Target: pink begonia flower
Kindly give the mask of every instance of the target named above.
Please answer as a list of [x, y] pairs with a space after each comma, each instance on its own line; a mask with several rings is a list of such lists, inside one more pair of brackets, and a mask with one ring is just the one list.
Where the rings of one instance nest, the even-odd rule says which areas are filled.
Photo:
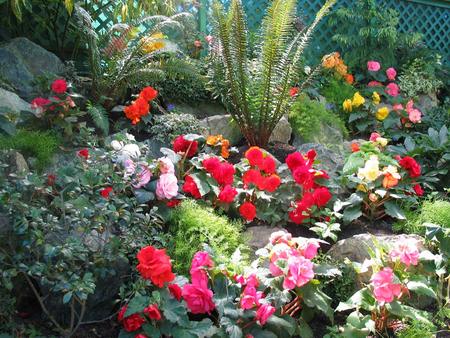
[[390, 254], [391, 259], [398, 259], [408, 267], [412, 264], [414, 266], [418, 264], [419, 252], [416, 241], [409, 241], [405, 242], [397, 243], [396, 247]]
[[269, 240], [272, 245], [279, 244], [277, 243], [282, 243], [289, 244], [289, 240], [290, 242], [292, 239], [292, 235], [289, 233], [283, 230], [281, 230], [279, 231], [273, 232], [270, 236]]
[[171, 160], [167, 157], [162, 157], [158, 159], [159, 171], [160, 169], [161, 174], [173, 174], [175, 173], [174, 166]]
[[393, 272], [391, 268], [384, 268], [384, 269], [374, 274], [371, 279], [372, 284], [374, 288], [374, 296], [381, 305], [392, 302], [394, 299], [394, 297], [399, 297], [401, 293], [401, 285], [393, 283], [394, 276]]
[[406, 105], [406, 111], [408, 112], [413, 109], [414, 105], [414, 104], [413, 100], [409, 100], [407, 104]]
[[283, 284], [283, 288], [289, 290], [293, 289], [296, 287], [300, 287], [306, 284], [314, 277], [313, 264], [310, 260], [305, 258], [301, 256], [297, 257], [292, 255], [288, 260], [288, 266], [289, 270], [288, 274], [284, 280]]
[[372, 142], [376, 142], [377, 139], [381, 137], [382, 136], [378, 133], [374, 132], [372, 132], [370, 136], [370, 139], [368, 139]]
[[392, 67], [391, 67], [387, 69], [386, 72], [387, 77], [390, 81], [394, 81], [396, 77], [397, 73], [395, 69]]
[[259, 282], [256, 275], [253, 273], [249, 275], [246, 280], [246, 284], [251, 286], [258, 287], [259, 283]]
[[282, 260], [287, 261], [287, 260], [289, 256], [288, 251], [292, 251], [294, 255], [299, 255], [298, 251], [294, 250], [290, 250], [292, 249], [287, 245], [283, 243], [281, 243], [274, 246], [271, 253], [270, 260], [269, 269], [272, 275], [276, 277], [277, 276], [279, 276], [283, 274], [283, 270], [276, 264], [278, 260]]
[[190, 271], [191, 279], [193, 285], [201, 286], [202, 287], [207, 288], [208, 280], [206, 269], [213, 267], [213, 262], [209, 255], [206, 251], [198, 251], [194, 256], [192, 260]]
[[319, 247], [320, 249], [320, 245], [318, 241], [314, 239], [308, 239], [308, 240], [305, 244], [304, 250], [302, 247], [302, 253], [305, 258], [310, 259], [314, 258], [317, 254], [318, 250]]
[[393, 110], [396, 111], [404, 110], [404, 108], [402, 104], [398, 103], [393, 105]]
[[176, 176], [172, 174], [168, 173], [160, 175], [159, 179], [157, 182], [156, 190], [156, 194], [159, 199], [171, 199], [177, 196], [178, 192], [178, 182]]
[[244, 289], [241, 299], [240, 304], [241, 308], [245, 310], [251, 309], [256, 306], [257, 308], [260, 304], [260, 300], [265, 297], [264, 296], [263, 292], [259, 291], [257, 291], [255, 287], [250, 285], [247, 285]]
[[399, 88], [397, 84], [393, 83], [390, 83], [386, 86], [385, 91], [388, 95], [389, 95], [393, 97], [397, 97], [399, 94]]
[[149, 167], [141, 164], [139, 167], [139, 171], [136, 176], [135, 181], [132, 185], [135, 189], [138, 189], [146, 185], [150, 180], [152, 176], [152, 174]]
[[264, 304], [257, 310], [256, 315], [256, 319], [258, 324], [262, 326], [263, 325], [266, 323], [270, 316], [271, 316], [275, 313], [276, 309], [272, 305], [268, 304]]
[[184, 284], [182, 291], [182, 297], [186, 302], [187, 306], [192, 314], [203, 314], [207, 313], [209, 314], [215, 309], [215, 305], [213, 301], [213, 292], [209, 289], [198, 286], [191, 284]]
[[409, 120], [413, 123], [420, 123], [421, 121], [422, 113], [417, 109], [413, 109], [408, 112], [408, 114]]
[[214, 39], [213, 36], [209, 35], [208, 34], [205, 38], [206, 42], [209, 44], [211, 44], [212, 43]]
[[368, 61], [367, 63], [367, 67], [369, 71], [376, 72], [379, 70], [380, 70], [381, 66], [379, 62], [375, 61]]
[[236, 282], [237, 283], [243, 285], [245, 285], [246, 281], [245, 282], [245, 277], [242, 275], [236, 275], [234, 278], [234, 279]]
[[136, 170], [136, 165], [133, 160], [129, 159], [126, 159], [124, 163], [125, 172], [124, 177], [129, 177], [134, 174], [134, 173]]
[[377, 81], [371, 81], [368, 83], [368, 87], [373, 87], [382, 86], [382, 83], [381, 83]]

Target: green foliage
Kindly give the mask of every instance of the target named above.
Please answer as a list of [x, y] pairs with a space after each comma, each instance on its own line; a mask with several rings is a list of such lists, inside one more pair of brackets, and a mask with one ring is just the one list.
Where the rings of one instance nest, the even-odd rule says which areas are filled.
[[339, 8], [330, 18], [328, 22], [335, 33], [332, 38], [338, 45], [343, 54], [344, 58], [352, 70], [356, 73], [365, 73], [367, 61], [372, 60], [376, 60], [387, 66], [396, 66], [396, 49], [402, 46], [411, 47], [418, 43], [421, 38], [420, 34], [415, 33], [401, 34], [397, 29], [399, 22], [399, 13], [393, 9], [385, 8], [374, 0], [361, 0], [352, 2], [352, 6]]
[[433, 62], [419, 58], [413, 60], [408, 64], [404, 65], [401, 70], [398, 81], [401, 90], [407, 97], [414, 98], [421, 94], [430, 94], [434, 93], [443, 86], [443, 82], [437, 78], [436, 71], [436, 64], [440, 63], [439, 58]]
[[99, 105], [94, 105], [90, 103], [88, 103], [87, 107], [87, 111], [92, 120], [97, 128], [98, 128], [102, 131], [104, 135], [108, 135], [109, 131], [109, 122], [107, 113], [103, 107]]
[[393, 228], [396, 232], [402, 232], [414, 234], [425, 235], [425, 229], [423, 224], [430, 223], [442, 226], [450, 229], [450, 202], [446, 200], [441, 200], [428, 200], [423, 202], [421, 208], [417, 211], [407, 213], [407, 217], [406, 221], [394, 223]]
[[36, 167], [38, 170], [42, 170], [51, 163], [52, 157], [56, 153], [59, 143], [58, 139], [50, 132], [29, 131], [25, 130], [21, 130], [13, 136], [0, 136], [0, 149], [6, 150], [11, 149], [17, 150], [25, 156], [35, 157], [37, 160]]
[[436, 329], [434, 325], [425, 323], [418, 321], [413, 320], [411, 324], [409, 325], [404, 329], [396, 333], [396, 337], [399, 338], [415, 338], [430, 337], [434, 337], [434, 336]]
[[155, 115], [154, 122], [149, 131], [153, 138], [164, 143], [172, 142], [176, 137], [180, 135], [191, 134], [201, 134], [203, 128], [200, 124], [199, 120], [192, 115], [188, 114], [174, 112], [162, 115]]
[[[146, 16], [131, 20], [127, 23], [117, 24], [111, 27], [107, 33], [101, 36], [94, 30], [94, 22], [89, 12], [77, 5], [75, 11], [78, 26], [89, 51], [89, 64], [93, 82], [92, 89], [92, 96], [98, 100], [102, 99], [106, 105], [111, 106], [125, 97], [127, 89], [143, 88], [148, 82], [164, 80], [168, 74], [173, 77], [180, 77], [190, 75], [196, 71], [191, 65], [175, 55], [179, 51], [176, 45], [167, 40], [152, 36], [153, 34], [172, 30], [183, 31], [185, 25], [193, 19], [189, 13], [181, 13], [168, 17], [160, 15]], [[164, 47], [148, 50], [143, 48], [150, 43], [160, 42], [164, 40]], [[139, 28], [145, 25], [152, 27], [141, 32]]]
[[175, 269], [181, 273], [187, 273], [193, 256], [197, 251], [202, 250], [203, 244], [207, 244], [215, 253], [218, 260], [227, 263], [236, 249], [243, 247], [242, 224], [237, 221], [231, 221], [225, 216], [220, 216], [214, 213], [212, 209], [192, 200], [185, 200], [174, 211], [170, 231], [173, 235], [173, 244], [169, 249], [170, 255], [174, 261]]
[[311, 99], [305, 95], [300, 95], [292, 105], [289, 115], [289, 121], [293, 129], [293, 132], [298, 135], [307, 142], [312, 142], [324, 131], [323, 126], [327, 125], [337, 129], [346, 137], [348, 133], [345, 124], [339, 117], [330, 110], [326, 109], [325, 105], [317, 101]]
[[335, 110], [341, 111], [340, 107], [341, 107], [344, 100], [354, 96], [353, 95], [358, 91], [350, 84], [349, 84], [342, 79], [341, 78], [331, 77], [324, 85], [321, 89], [321, 94], [326, 98], [327, 102], [333, 104], [337, 109]]
[[267, 146], [271, 133], [282, 116], [288, 114], [292, 101], [289, 95], [289, 89], [299, 81], [302, 54], [312, 34], [320, 20], [325, 16], [335, 0], [328, 0], [317, 14], [312, 24], [307, 28], [299, 32], [295, 30], [294, 22], [296, 11], [296, 0], [275, 0], [269, 7], [262, 25], [260, 47], [255, 60], [248, 60], [248, 36], [243, 8], [240, 0], [233, 0], [230, 5], [228, 13], [224, 12], [223, 6], [217, 1], [213, 4], [213, 16], [215, 20], [215, 33], [221, 48], [212, 48], [213, 56], [212, 76], [214, 85], [224, 79], [225, 85], [230, 91], [221, 91], [221, 97], [226, 107], [240, 127], [243, 135], [251, 145]]

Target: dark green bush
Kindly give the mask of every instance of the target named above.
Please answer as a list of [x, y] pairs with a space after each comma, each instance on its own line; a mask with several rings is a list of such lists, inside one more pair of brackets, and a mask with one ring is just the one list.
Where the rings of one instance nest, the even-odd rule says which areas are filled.
[[289, 121], [293, 129], [293, 132], [301, 137], [305, 142], [314, 142], [315, 138], [320, 136], [322, 130], [324, 125], [327, 125], [340, 130], [345, 137], [347, 134], [347, 130], [344, 123], [339, 116], [338, 116], [332, 111], [327, 109], [324, 104], [312, 99], [305, 95], [301, 95], [292, 106], [289, 116]]
[[193, 255], [199, 250], [204, 249], [203, 244], [207, 244], [214, 252], [219, 261], [226, 263], [230, 262], [230, 258], [237, 248], [246, 251], [243, 245], [244, 239], [241, 233], [242, 227], [242, 223], [235, 221], [231, 221], [225, 216], [217, 215], [212, 208], [203, 205], [193, 200], [185, 200], [174, 211], [171, 224], [172, 244], [169, 248], [169, 253], [174, 262], [174, 270], [181, 274], [187, 274], [190, 266]]
[[[331, 78], [323, 87], [321, 90], [321, 94], [325, 97], [328, 103], [335, 105], [335, 107], [340, 108], [345, 99], [352, 97], [357, 90], [351, 85], [340, 79], [335, 78]], [[338, 109], [339, 111], [342, 109]]]
[[11, 149], [17, 150], [25, 156], [35, 157], [37, 159], [36, 167], [40, 172], [48, 165], [50, 164], [53, 156], [56, 152], [59, 144], [59, 141], [55, 135], [50, 132], [29, 131], [25, 130], [20, 130], [13, 136], [0, 136], [0, 149], [6, 150]]

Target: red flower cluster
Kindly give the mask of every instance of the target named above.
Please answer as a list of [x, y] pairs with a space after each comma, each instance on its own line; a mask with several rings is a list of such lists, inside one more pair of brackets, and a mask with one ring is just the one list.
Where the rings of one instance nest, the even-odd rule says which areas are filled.
[[232, 186], [234, 179], [235, 169], [233, 165], [227, 162], [221, 162], [219, 158], [212, 156], [213, 157], [208, 157], [203, 160], [202, 164], [205, 169], [217, 182], [220, 186], [220, 192], [218, 197], [221, 202], [226, 203], [231, 203], [234, 199], [237, 194], [237, 190]]
[[419, 164], [417, 163], [415, 159], [409, 156], [405, 156], [404, 158], [399, 157], [401, 158], [398, 159], [399, 163], [404, 169], [408, 171], [410, 177], [413, 178], [419, 177], [421, 174], [421, 168]]
[[82, 149], [77, 152], [77, 156], [84, 158], [86, 160], [88, 159], [89, 155], [89, 150], [87, 148], [83, 148], [85, 149]]
[[172, 265], [171, 267], [170, 257], [166, 254], [165, 249], [157, 249], [152, 246], [147, 246], [140, 250], [137, 255], [138, 263], [137, 268], [143, 278], [150, 280], [155, 285], [160, 288], [162, 288], [164, 284], [170, 282], [174, 280], [175, 276], [172, 271]]
[[256, 216], [256, 208], [254, 204], [250, 202], [245, 202], [240, 206], [239, 211], [241, 216], [248, 221], [252, 221]]
[[303, 221], [311, 216], [311, 209], [314, 205], [318, 208], [325, 206], [328, 203], [332, 196], [328, 188], [319, 185], [315, 180], [321, 178], [329, 179], [329, 178], [326, 172], [316, 170], [312, 167], [317, 154], [314, 150], [309, 150], [305, 156], [298, 152], [295, 152], [287, 156], [286, 163], [291, 172], [294, 179], [303, 189], [303, 195], [302, 199], [295, 202], [295, 209], [289, 212], [289, 217], [295, 224], [301, 224]]
[[196, 141], [191, 141], [184, 139], [184, 135], [180, 135], [174, 140], [173, 147], [174, 152], [184, 154], [189, 158], [193, 157], [196, 153], [198, 148], [198, 142]]
[[121, 309], [118, 315], [118, 321], [121, 322], [124, 327], [125, 331], [130, 332], [132, 332], [137, 330], [141, 328], [142, 326], [146, 321], [144, 317], [137, 313], [135, 313], [129, 316], [125, 317], [125, 314], [127, 310], [128, 306], [126, 305], [121, 308]]
[[66, 92], [68, 87], [67, 84], [67, 82], [63, 79], [55, 79], [51, 85], [51, 89], [54, 93], [58, 94], [62, 94]]
[[100, 189], [100, 194], [103, 198], [107, 199], [109, 198], [111, 193], [113, 192], [113, 188], [111, 187], [107, 187], [105, 188], [101, 190]]
[[137, 99], [130, 105], [124, 108], [124, 112], [127, 118], [130, 119], [133, 125], [137, 124], [140, 121], [141, 117], [145, 116], [149, 113], [150, 107], [150, 101], [154, 100], [158, 96], [158, 91], [151, 87], [145, 87], [140, 93]]
[[199, 199], [202, 197], [200, 192], [195, 181], [194, 180], [190, 175], [186, 175], [185, 177], [185, 181], [182, 187], [183, 192], [187, 193], [193, 196], [194, 198]]
[[273, 157], [264, 152], [258, 147], [252, 147], [245, 152], [245, 157], [253, 168], [244, 173], [242, 178], [243, 180], [244, 186], [248, 186], [251, 184], [255, 185], [259, 190], [264, 190], [270, 192], [274, 192], [278, 188], [281, 183], [281, 179], [276, 173], [276, 165], [275, 161]]

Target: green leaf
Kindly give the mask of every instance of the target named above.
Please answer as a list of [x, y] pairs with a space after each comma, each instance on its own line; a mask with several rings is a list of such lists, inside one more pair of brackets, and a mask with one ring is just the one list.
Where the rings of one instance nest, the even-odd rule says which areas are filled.
[[[109, 133], [110, 124], [109, 123], [108, 114], [104, 108], [100, 105], [93, 105], [89, 102], [88, 101], [87, 107], [87, 111], [89, 115], [94, 123], [96, 127], [100, 129], [104, 135], [108, 135]], [[73, 9], [73, 5], [72, 3], [72, 7]]]
[[343, 219], [345, 223], [349, 223], [356, 219], [358, 219], [362, 214], [361, 208], [360, 205], [354, 205], [346, 208], [345, 209], [343, 213]]
[[195, 174], [191, 174], [190, 176], [192, 177], [196, 184], [202, 197], [211, 191], [209, 184], [207, 182], [207, 175], [204, 173], [197, 173]]
[[387, 214], [392, 217], [403, 220], [407, 218], [406, 217], [402, 209], [393, 201], [388, 201], [384, 203], [384, 205], [386, 213]]
[[148, 323], [142, 326], [142, 328], [147, 336], [149, 336], [149, 338], [159, 338], [161, 337], [161, 333], [159, 329], [156, 327]]
[[140, 204], [144, 204], [155, 199], [155, 194], [152, 192], [148, 191], [144, 189], [138, 189], [134, 191], [137, 201]]
[[241, 328], [239, 327], [235, 321], [227, 317], [222, 317], [220, 323], [225, 329], [228, 335], [228, 337], [233, 338], [241, 338], [243, 337], [243, 333]]
[[136, 332], [128, 332], [124, 330], [121, 330], [119, 334], [118, 338], [134, 338], [136, 334]]
[[428, 318], [428, 313], [424, 311], [418, 310], [406, 305], [401, 304], [397, 301], [392, 302], [385, 305], [387, 310], [393, 314], [401, 318], [405, 317], [423, 322], [427, 324], [431, 324], [430, 320]]
[[165, 304], [163, 308], [164, 317], [169, 321], [173, 323], [177, 323], [181, 325], [187, 325], [188, 322], [189, 324], [189, 320], [187, 316], [187, 310], [184, 304], [185, 303], [179, 302], [175, 299], [173, 299], [169, 298]]
[[368, 311], [372, 311], [375, 306], [375, 300], [367, 288], [363, 288], [350, 297], [350, 299], [345, 302], [340, 302], [336, 310], [338, 312], [350, 310], [359, 307], [361, 307]]
[[302, 318], [300, 318], [298, 322], [298, 327], [297, 331], [301, 338], [314, 338], [314, 334], [311, 328], [306, 321]]
[[150, 303], [150, 297], [146, 296], [139, 295], [135, 297], [128, 303], [127, 310], [124, 315], [124, 317], [127, 317], [135, 313], [142, 312], [146, 306], [147, 307]]
[[363, 156], [360, 152], [355, 152], [350, 155], [344, 165], [343, 169], [343, 173], [346, 174], [350, 174], [355, 173], [358, 168], [363, 167], [365, 162]]
[[334, 312], [330, 305], [331, 303], [331, 298], [329, 297], [318, 288], [318, 286], [314, 286], [311, 282], [299, 289], [303, 296], [304, 301], [307, 306], [314, 308], [316, 308], [325, 314], [329, 318], [332, 323], [334, 318]]
[[72, 292], [70, 292], [66, 293], [63, 297], [63, 304], [68, 304], [66, 303], [70, 302], [71, 299], [73, 294]]
[[273, 332], [279, 337], [283, 337], [293, 336], [294, 333], [296, 329], [296, 323], [294, 319], [288, 315], [281, 317], [274, 315], [272, 315], [268, 320], [266, 324], [266, 328]]
[[437, 297], [435, 292], [431, 287], [426, 284], [426, 278], [423, 276], [414, 276], [416, 280], [412, 280], [407, 283], [407, 287], [410, 291], [414, 291], [418, 294], [430, 297], [437, 299]]

